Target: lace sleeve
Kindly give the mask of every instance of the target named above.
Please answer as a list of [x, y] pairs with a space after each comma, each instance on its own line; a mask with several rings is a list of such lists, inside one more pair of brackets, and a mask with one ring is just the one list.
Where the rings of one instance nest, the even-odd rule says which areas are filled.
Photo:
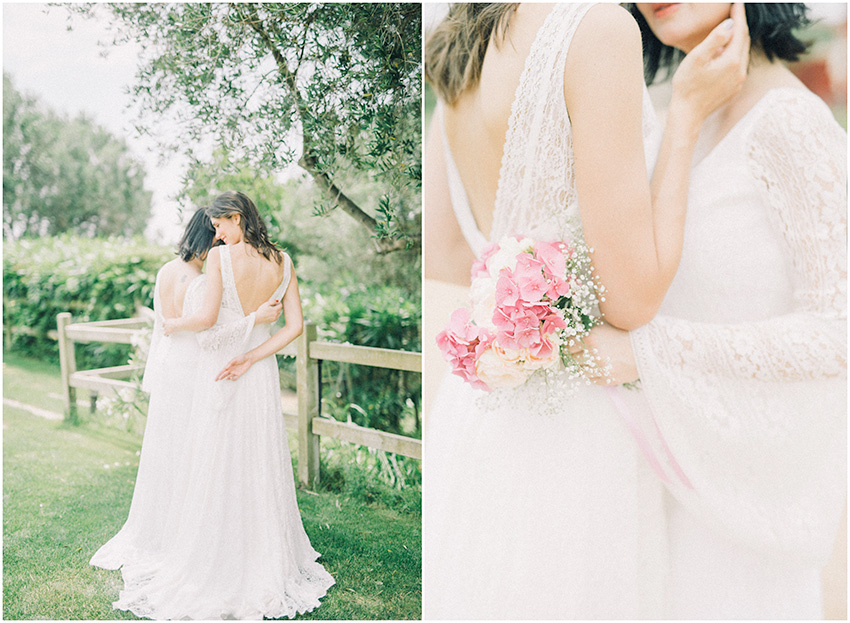
[[[670, 318], [659, 318], [646, 333], [661, 331], [668, 339], [654, 339], [660, 348], [653, 348], [654, 356], [664, 358], [670, 366], [690, 369], [717, 376], [775, 381], [792, 381], [846, 375], [846, 149], [846, 137], [832, 120], [812, 115], [809, 107], [787, 106], [771, 108], [753, 131], [748, 146], [750, 171], [759, 184], [773, 210], [770, 215], [782, 237], [791, 268], [795, 307], [794, 312], [759, 322], [720, 326], [694, 323]], [[790, 138], [788, 126], [797, 129]], [[788, 118], [789, 111], [797, 117]]]
[[709, 521], [718, 522], [726, 532], [777, 555], [823, 563], [829, 554], [846, 492], [846, 213], [846, 137], [825, 107], [813, 109], [811, 101], [789, 92], [759, 117], [746, 141], [749, 170], [769, 208], [771, 221], [781, 238], [793, 287], [793, 310], [763, 321], [715, 325], [661, 316], [632, 333], [632, 342], [645, 395], [658, 428], [694, 486], [694, 491], [672, 490], [679, 499]]
[[225, 351], [233, 356], [240, 354], [255, 324], [256, 312], [242, 318], [230, 320], [226, 322], [218, 323], [209, 329], [198, 333], [197, 337], [200, 347], [206, 351]]

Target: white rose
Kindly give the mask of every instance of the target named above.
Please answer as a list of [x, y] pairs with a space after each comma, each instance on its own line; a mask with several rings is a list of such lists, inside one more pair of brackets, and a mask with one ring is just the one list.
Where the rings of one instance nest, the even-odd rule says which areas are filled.
[[476, 363], [476, 373], [479, 379], [492, 389], [511, 388], [516, 387], [524, 383], [527, 378], [527, 374], [520, 365], [502, 358], [497, 350], [491, 347], [485, 350], [479, 357]]
[[495, 309], [495, 295], [496, 283], [494, 279], [484, 277], [480, 277], [472, 281], [470, 289], [470, 299], [473, 308], [471, 315], [473, 321], [480, 327], [489, 329], [491, 332], [495, 332], [495, 326], [492, 321], [493, 314]]
[[518, 241], [513, 237], [504, 237], [499, 242], [499, 251], [489, 258], [487, 263], [488, 269], [491, 277], [497, 278], [499, 273], [503, 268], [507, 268], [512, 271], [515, 270], [517, 257], [520, 253], [532, 251], [534, 243], [531, 238], [524, 238]]

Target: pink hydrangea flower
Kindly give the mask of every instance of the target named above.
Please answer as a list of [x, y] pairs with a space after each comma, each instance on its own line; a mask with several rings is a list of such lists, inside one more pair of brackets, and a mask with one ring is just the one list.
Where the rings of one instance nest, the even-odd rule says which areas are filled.
[[473, 263], [471, 271], [471, 276], [473, 280], [478, 277], [489, 275], [487, 264], [487, 261], [499, 250], [499, 246], [497, 242], [491, 242], [482, 249], [480, 258], [476, 259]]
[[437, 344], [445, 360], [451, 364], [453, 373], [461, 377], [467, 382], [478, 388], [491, 391], [478, 377], [475, 368], [476, 361], [493, 340], [494, 336], [487, 330], [472, 324], [469, 309], [461, 308], [454, 311], [445, 330], [437, 335]]

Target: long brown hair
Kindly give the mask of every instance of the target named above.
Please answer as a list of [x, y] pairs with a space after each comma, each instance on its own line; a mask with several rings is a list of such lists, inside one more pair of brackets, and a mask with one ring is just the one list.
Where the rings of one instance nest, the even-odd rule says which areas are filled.
[[257, 250], [262, 256], [269, 260], [273, 260], [279, 265], [283, 258], [281, 250], [269, 239], [265, 224], [252, 200], [245, 195], [237, 191], [228, 191], [217, 196], [213, 202], [206, 210], [209, 218], [231, 218], [235, 213], [240, 215], [240, 225], [246, 243]]
[[502, 40], [506, 34], [509, 20], [520, 3], [453, 3], [446, 17], [428, 38], [424, 47], [425, 77], [443, 100], [453, 105], [462, 92], [478, 84], [484, 59], [490, 38], [494, 35]]

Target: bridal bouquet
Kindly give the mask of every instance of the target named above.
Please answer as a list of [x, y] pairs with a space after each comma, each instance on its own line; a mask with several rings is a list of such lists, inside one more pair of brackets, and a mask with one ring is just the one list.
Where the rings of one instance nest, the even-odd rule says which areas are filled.
[[475, 387], [488, 391], [519, 386], [537, 371], [556, 369], [560, 362], [573, 379], [581, 376], [580, 365], [567, 348], [602, 321], [596, 305], [603, 299], [604, 287], [593, 277], [588, 248], [584, 243], [559, 241], [543, 242], [513, 235], [488, 245], [473, 266], [470, 293], [471, 309], [463, 308], [455, 310], [448, 325], [437, 337], [438, 346], [456, 374]]

